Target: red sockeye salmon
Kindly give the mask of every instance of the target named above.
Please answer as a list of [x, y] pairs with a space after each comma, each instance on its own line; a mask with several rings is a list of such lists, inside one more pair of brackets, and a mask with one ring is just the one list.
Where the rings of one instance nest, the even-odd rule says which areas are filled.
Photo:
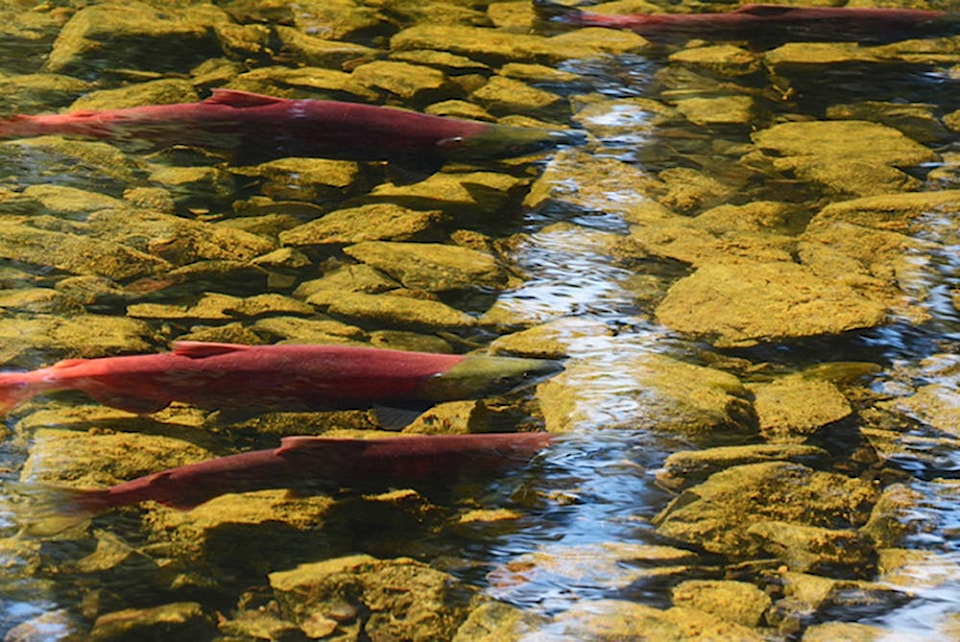
[[173, 343], [173, 351], [154, 354], [65, 360], [35, 371], [0, 373], [0, 412], [5, 412], [38, 394], [60, 390], [79, 390], [105, 405], [140, 414], [157, 412], [176, 400], [210, 410], [224, 409], [241, 411], [363, 409], [384, 405], [476, 398], [507, 391], [561, 368], [557, 361], [478, 355], [437, 354], [340, 345], [299, 345], [289, 344], [256, 346], [184, 341]]
[[488, 433], [461, 435], [421, 435], [405, 437], [366, 439], [349, 439], [305, 436], [283, 438], [280, 448], [252, 451], [211, 459], [150, 474], [104, 489], [75, 489], [23, 483], [13, 485], [36, 500], [28, 514], [27, 532], [37, 535], [52, 534], [117, 507], [131, 505], [150, 500], [181, 510], [189, 510], [223, 494], [278, 488], [306, 488], [314, 490], [333, 490], [352, 487], [369, 492], [401, 487], [417, 488], [447, 482], [460, 476], [489, 477], [526, 462], [538, 451], [549, 445], [553, 436], [547, 433]]
[[147, 106], [101, 111], [79, 111], [46, 115], [19, 115], [0, 120], [0, 140], [55, 134], [120, 142], [143, 142], [162, 147], [181, 145], [205, 148], [226, 153], [236, 163], [252, 164], [292, 156], [368, 161], [385, 161], [408, 174], [422, 177], [437, 170], [448, 160], [477, 160], [520, 156], [566, 143], [580, 143], [584, 137], [580, 132], [502, 125], [430, 115], [400, 109], [338, 101], [281, 98], [234, 90], [214, 89], [211, 96], [200, 102]]
[[960, 32], [960, 15], [940, 11], [913, 9], [814, 7], [787, 6], [768, 4], [747, 4], [732, 11], [688, 14], [637, 14], [631, 15], [603, 14], [580, 10], [552, 0], [533, 0], [538, 14], [545, 19], [578, 26], [592, 26], [627, 29], [654, 40], [701, 38], [758, 40], [762, 41], [779, 40], [854, 41], [868, 43], [891, 42], [901, 40], [954, 34]]

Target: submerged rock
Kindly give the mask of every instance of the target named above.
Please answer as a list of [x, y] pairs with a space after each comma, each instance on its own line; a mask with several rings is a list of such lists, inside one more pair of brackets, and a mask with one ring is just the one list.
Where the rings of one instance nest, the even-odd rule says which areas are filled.
[[859, 577], [868, 576], [875, 571], [877, 555], [872, 539], [857, 530], [842, 530], [786, 523], [779, 521], [760, 521], [748, 528], [747, 533], [757, 539], [763, 549], [784, 562], [790, 570], [834, 576], [838, 575]]
[[73, 317], [41, 316], [33, 318], [9, 317], [0, 319], [0, 360], [4, 363], [16, 362], [27, 367], [37, 367], [37, 357], [42, 358], [47, 366], [50, 359], [59, 358], [90, 358], [122, 353], [139, 353], [154, 349], [156, 338], [150, 327], [142, 321], [117, 316], [82, 314]]
[[854, 329], [876, 327], [886, 320], [886, 307], [845, 284], [819, 276], [809, 267], [790, 262], [748, 264], [715, 263], [702, 266], [692, 276], [682, 279], [673, 285], [656, 311], [658, 320], [672, 329], [708, 339], [717, 347], [747, 346], [802, 337], [835, 334]]
[[832, 382], [810, 379], [800, 376], [787, 376], [768, 383], [754, 384], [747, 386], [755, 396], [754, 403], [760, 422], [760, 430], [769, 440], [802, 440], [824, 426], [849, 416], [853, 411], [848, 401]]
[[484, 288], [502, 289], [508, 285], [508, 275], [491, 254], [457, 246], [441, 244], [369, 241], [343, 248], [346, 254], [391, 276], [408, 288], [439, 292], [461, 289]]
[[711, 614], [724, 620], [752, 628], [762, 625], [765, 612], [771, 605], [771, 598], [755, 585], [746, 582], [734, 581], [688, 580], [677, 585], [671, 590], [673, 605], [691, 607]]
[[538, 387], [537, 392], [548, 432], [566, 432], [592, 427], [605, 428], [646, 429], [677, 433], [687, 437], [708, 440], [737, 440], [756, 433], [757, 420], [746, 390], [735, 376], [721, 371], [685, 363], [664, 355], [649, 353], [641, 353], [599, 366], [588, 360], [568, 363], [564, 371]]
[[753, 445], [716, 447], [695, 451], [681, 451], [673, 453], [665, 460], [663, 466], [656, 474], [657, 483], [671, 490], [678, 490], [703, 481], [716, 472], [736, 466], [769, 461], [786, 461], [798, 463], [811, 463], [828, 457], [828, 452], [819, 447], [796, 444], [759, 444]]
[[594, 640], [637, 640], [648, 639], [666, 642], [681, 642], [689, 640], [706, 639], [718, 642], [759, 642], [766, 639], [762, 634], [741, 625], [725, 621], [716, 616], [697, 609], [678, 607], [662, 610], [626, 600], [603, 599], [599, 600], [586, 600], [557, 615], [553, 623], [541, 629], [548, 635], [552, 634], [561, 639]]
[[661, 535], [700, 546], [711, 552], [741, 557], [756, 555], [761, 548], [749, 533], [750, 527], [758, 521], [769, 520], [826, 528], [855, 527], [865, 523], [870, 509], [879, 499], [879, 491], [872, 483], [831, 473], [819, 472], [801, 465], [784, 462], [767, 462], [736, 466], [712, 475], [704, 482], [686, 490], [655, 518], [656, 529]]
[[835, 191], [863, 195], [896, 191], [898, 183], [901, 190], [916, 188], [916, 183], [911, 183], [909, 177], [898, 172], [890, 172], [891, 168], [906, 168], [937, 160], [938, 156], [935, 152], [903, 135], [900, 131], [877, 123], [853, 120], [782, 123], [753, 134], [752, 138], [760, 152], [759, 156], [751, 157], [750, 164], [756, 162], [778, 172], [794, 172], [809, 180], [814, 180]]
[[[127, 67], [158, 71], [182, 70], [221, 53], [209, 23], [186, 19], [182, 12], [174, 11], [175, 16], [155, 9], [148, 4], [134, 1], [129, 3], [92, 5], [80, 9], [61, 30], [52, 48], [46, 66], [51, 72], [91, 75], [121, 59]], [[168, 55], [156, 56], [157, 49], [165, 51]]]
[[377, 203], [339, 210], [280, 233], [279, 238], [284, 245], [299, 246], [358, 243], [371, 240], [383, 240], [406, 241], [422, 236], [446, 217], [439, 209], [416, 210], [389, 203]]
[[323, 290], [310, 296], [306, 301], [331, 315], [354, 320], [358, 322], [395, 326], [446, 328], [467, 328], [477, 325], [474, 317], [440, 302], [394, 294], [367, 294], [360, 292], [339, 293], [334, 291]]
[[201, 605], [195, 602], [180, 602], [147, 608], [133, 608], [100, 615], [95, 622], [88, 638], [89, 642], [112, 642], [117, 640], [150, 639], [203, 639], [212, 634], [214, 628], [210, 617], [203, 613]]
[[314, 613], [329, 614], [335, 609], [342, 610], [344, 604], [350, 605], [362, 620], [363, 629], [375, 639], [453, 639], [456, 630], [467, 617], [469, 607], [476, 591], [447, 574], [408, 558], [381, 560], [368, 555], [353, 555], [299, 566], [293, 570], [270, 573], [270, 583], [283, 609], [301, 624]]

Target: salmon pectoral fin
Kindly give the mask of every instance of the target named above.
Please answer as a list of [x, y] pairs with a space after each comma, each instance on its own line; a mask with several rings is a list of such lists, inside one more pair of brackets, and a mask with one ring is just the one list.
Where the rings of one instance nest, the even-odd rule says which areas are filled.
[[387, 175], [390, 181], [396, 185], [406, 185], [419, 182], [424, 180], [441, 169], [444, 163], [444, 159], [425, 155], [426, 156], [392, 158], [388, 160]]
[[148, 415], [159, 411], [168, 406], [171, 401], [170, 399], [153, 399], [145, 397], [133, 395], [125, 395], [112, 392], [88, 392], [87, 394], [97, 401], [110, 407], [115, 408], [140, 415]]

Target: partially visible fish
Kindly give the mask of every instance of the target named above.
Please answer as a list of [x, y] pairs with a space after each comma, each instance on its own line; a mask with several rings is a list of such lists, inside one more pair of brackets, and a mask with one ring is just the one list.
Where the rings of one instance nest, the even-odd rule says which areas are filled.
[[183, 341], [175, 342], [171, 353], [65, 360], [35, 371], [0, 373], [0, 414], [40, 393], [61, 390], [78, 390], [109, 406], [140, 414], [153, 414], [176, 400], [211, 410], [222, 409], [239, 411], [365, 409], [380, 405], [406, 405], [412, 402], [432, 403], [502, 393], [561, 369], [557, 361], [478, 355], [436, 354], [339, 345], [301, 345], [289, 344], [258, 346]]
[[365, 161], [385, 161], [412, 175], [428, 175], [450, 160], [479, 160], [520, 156], [564, 144], [583, 141], [583, 135], [577, 132], [501, 125], [429, 115], [394, 108], [326, 100], [295, 100], [226, 89], [214, 89], [211, 96], [201, 102], [148, 106], [101, 111], [79, 111], [47, 115], [20, 115], [0, 120], [0, 140], [55, 134], [116, 141], [141, 141], [157, 146], [187, 145], [225, 152], [234, 162], [252, 164], [289, 156], [313, 157]]
[[934, 10], [852, 7], [807, 7], [766, 4], [747, 4], [732, 11], [688, 14], [637, 14], [631, 15], [603, 14], [579, 10], [552, 0], [533, 0], [538, 15], [546, 19], [578, 26], [593, 26], [626, 29], [652, 39], [698, 38], [759, 40], [854, 41], [868, 43], [892, 42], [912, 38], [932, 37], [960, 33], [960, 15]]
[[487, 433], [460, 435], [430, 435], [369, 439], [348, 439], [303, 436], [283, 438], [280, 448], [247, 452], [212, 459], [151, 474], [104, 489], [77, 489], [20, 483], [13, 485], [35, 500], [28, 512], [27, 532], [36, 535], [52, 534], [117, 507], [131, 505], [150, 500], [181, 510], [189, 510], [223, 494], [279, 488], [326, 490], [353, 488], [369, 492], [399, 487], [419, 488], [447, 483], [461, 476], [490, 477], [527, 462], [535, 453], [549, 445], [553, 436], [547, 433]]

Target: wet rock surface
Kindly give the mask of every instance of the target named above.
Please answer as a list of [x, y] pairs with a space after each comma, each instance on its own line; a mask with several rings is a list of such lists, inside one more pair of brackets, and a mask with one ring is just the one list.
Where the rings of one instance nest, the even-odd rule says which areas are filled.
[[[500, 124], [576, 130], [584, 140], [517, 158], [477, 158], [423, 169], [367, 160], [361, 148], [334, 158], [283, 158], [252, 166], [200, 147], [149, 148], [143, 141], [42, 136], [0, 142], [0, 363], [19, 372], [67, 359], [161, 351], [177, 340], [350, 344], [445, 353], [475, 352], [563, 360], [564, 371], [498, 396], [414, 408], [238, 415], [175, 404], [148, 417], [109, 409], [74, 391], [45, 394], [8, 411], [0, 454], [0, 630], [8, 639], [385, 640], [653, 639], [681, 640], [956, 639], [954, 525], [959, 368], [956, 357], [958, 164], [955, 36], [884, 44], [729, 41], [707, 32], [668, 42], [617, 29], [579, 28], [546, 19], [529, 3], [191, 1], [5, 3], [0, 103], [6, 116], [193, 102], [219, 87], [297, 98], [343, 100]], [[526, 466], [491, 480], [462, 479], [371, 494], [335, 487], [225, 494], [185, 513], [148, 501], [90, 518], [44, 508], [50, 486], [93, 489], [220, 455], [276, 447], [281, 437], [316, 434], [368, 437], [384, 429], [430, 435], [543, 430], [556, 434], [552, 446]], [[616, 2], [595, 8], [603, 13], [722, 11], [733, 7]], [[856, 5], [942, 9], [903, 1]]]

